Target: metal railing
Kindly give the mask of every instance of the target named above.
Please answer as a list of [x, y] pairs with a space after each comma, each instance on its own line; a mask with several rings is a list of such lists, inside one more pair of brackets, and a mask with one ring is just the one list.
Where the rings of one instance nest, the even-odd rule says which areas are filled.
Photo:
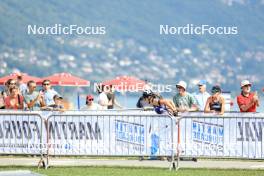
[[24, 111], [0, 111], [0, 140], [2, 140], [0, 147], [0, 154], [13, 154], [40, 155], [39, 167], [41, 163], [47, 168], [49, 165], [49, 160], [50, 156], [104, 156], [120, 156], [124, 157], [133, 156], [166, 156], [172, 158], [170, 166], [171, 169], [175, 167], [174, 155], [175, 153], [175, 146], [174, 139], [176, 119], [172, 116], [168, 115], [159, 115], [152, 112], [148, 112], [136, 109], [128, 110], [94, 111], [82, 111], [54, 112], [48, 112], [38, 111], [34, 112]]
[[[61, 114], [53, 114], [47, 118], [47, 122], [48, 126], [47, 131], [47, 155], [52, 156], [71, 155], [74, 156], [78, 155], [93, 156], [166, 156], [174, 158], [174, 135], [175, 118], [169, 115], [161, 115], [137, 110], [133, 111], [117, 110], [119, 111], [86, 111], [81, 113], [79, 112], [69, 112]], [[174, 159], [171, 161], [171, 167], [175, 166]], [[47, 157], [47, 167], [49, 164], [49, 157]]]
[[127, 157], [134, 156], [145, 156], [149, 157], [156, 156], [165, 156], [171, 158], [170, 169], [174, 168], [179, 169], [179, 157], [212, 158], [228, 158], [251, 159], [264, 159], [264, 113], [226, 113], [222, 116], [200, 112], [184, 113], [176, 117], [166, 114], [162, 115], [136, 109], [128, 110], [92, 111], [45, 112], [41, 111], [32, 112], [28, 111], [0, 111], [0, 154], [17, 154], [38, 155], [42, 158], [39, 163], [49, 167], [49, 156], [98, 156], [102, 157], [111, 156]]
[[200, 113], [182, 113], [179, 123], [179, 131], [180, 155], [181, 157], [212, 158], [228, 158], [251, 159], [264, 159], [264, 141], [263, 137], [264, 121], [264, 113], [225, 113], [224, 115], [220, 115]]

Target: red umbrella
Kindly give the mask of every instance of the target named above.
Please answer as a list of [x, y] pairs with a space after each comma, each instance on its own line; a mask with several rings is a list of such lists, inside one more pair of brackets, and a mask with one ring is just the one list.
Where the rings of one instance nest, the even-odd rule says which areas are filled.
[[72, 75], [69, 73], [58, 73], [54, 74], [50, 76], [42, 78], [42, 82], [44, 80], [50, 80], [52, 85], [65, 86], [89, 86], [90, 84], [90, 82], [86, 80], [80, 78]]
[[113, 85], [116, 90], [123, 91], [123, 92], [128, 91], [141, 91], [143, 90], [145, 85], [146, 85], [146, 82], [132, 76], [119, 76], [115, 78], [116, 79], [106, 81], [101, 84], [106, 85]]
[[31, 80], [32, 80], [38, 83], [42, 80], [41, 79], [37, 77], [31, 76], [30, 76], [26, 73], [13, 73], [7, 76], [3, 76], [5, 77], [0, 78], [0, 85], [4, 85], [7, 80], [12, 79], [17, 79], [18, 76], [22, 76], [22, 81], [25, 83]]

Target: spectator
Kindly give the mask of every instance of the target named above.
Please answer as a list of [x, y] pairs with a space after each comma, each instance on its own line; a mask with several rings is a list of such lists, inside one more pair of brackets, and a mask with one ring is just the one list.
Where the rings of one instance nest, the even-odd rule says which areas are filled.
[[173, 101], [178, 111], [180, 112], [197, 111], [198, 109], [198, 107], [195, 99], [193, 95], [192, 95], [186, 91], [187, 86], [186, 82], [182, 81], [180, 81], [176, 86], [178, 93], [173, 97]]
[[102, 108], [100, 105], [94, 102], [94, 97], [91, 95], [87, 95], [86, 100], [86, 106], [82, 107], [81, 110], [101, 110]]
[[52, 104], [43, 108], [46, 110], [61, 111], [65, 111], [62, 100], [63, 100], [63, 97], [57, 94], [56, 93], [53, 97], [54, 104]]
[[214, 113], [215, 112], [219, 114], [219, 115], [223, 115], [225, 110], [225, 100], [223, 96], [221, 95], [222, 91], [220, 87], [221, 86], [215, 85], [217, 86], [213, 86], [211, 91], [212, 95], [213, 96], [210, 96], [207, 100], [206, 105], [204, 111], [204, 112], [208, 113], [210, 112]]
[[4, 85], [5, 85], [3, 90], [1, 91], [0, 98], [0, 109], [5, 109], [5, 98], [10, 95], [9, 87], [11, 87], [10, 84], [12, 84], [12, 87], [16, 86], [16, 81], [14, 79], [10, 79], [6, 81]]
[[257, 93], [258, 92], [252, 93], [251, 90], [251, 83], [247, 80], [243, 80], [241, 83], [241, 88], [242, 90], [240, 95], [238, 96], [237, 97], [237, 103], [240, 109], [240, 112], [256, 112], [256, 110], [259, 105], [259, 99]]
[[5, 98], [3, 93], [5, 92], [1, 91], [0, 96], [0, 109], [5, 109]]
[[144, 100], [144, 96], [142, 95], [138, 100], [136, 106], [138, 108], [142, 108], [151, 107], [151, 105], [147, 102]]
[[7, 82], [5, 83], [5, 87], [2, 93], [4, 97], [5, 98], [10, 95], [10, 88], [15, 87], [17, 87], [17, 83], [15, 79], [11, 79], [7, 80]]
[[51, 88], [50, 81], [51, 80], [45, 80], [42, 82], [43, 90], [39, 93], [43, 94], [45, 106], [47, 106], [55, 104], [53, 97], [54, 99], [54, 95], [58, 95], [58, 94], [55, 90]]
[[20, 92], [24, 97], [24, 93], [25, 94], [27, 90], [27, 86], [23, 81], [23, 77], [21, 73], [18, 73], [17, 76], [17, 85], [19, 88]]
[[210, 96], [210, 95], [206, 90], [206, 81], [204, 80], [200, 80], [198, 84], [199, 92], [194, 94], [195, 99], [197, 100], [197, 104], [200, 111], [204, 111], [205, 105], [207, 100]]
[[106, 110], [108, 106], [109, 105], [110, 105], [107, 95], [107, 90], [105, 86], [106, 85], [100, 85], [98, 88], [99, 97], [98, 98], [98, 103], [100, 106], [101, 104], [102, 110]]
[[106, 88], [109, 88], [109, 91], [107, 91], [107, 97], [109, 101], [109, 106], [108, 104], [107, 109], [114, 109], [114, 105], [115, 106], [121, 109], [122, 109], [122, 107], [117, 101], [115, 97], [114, 87], [111, 85], [110, 86], [106, 86]]
[[145, 102], [155, 108], [155, 111], [160, 114], [164, 111], [168, 110], [171, 113], [175, 115], [177, 115], [176, 107], [175, 106], [171, 100], [165, 99], [161, 96], [155, 93], [150, 89], [145, 89], [143, 92], [143, 98], [144, 102]]
[[36, 89], [36, 83], [32, 80], [27, 83], [27, 88], [28, 86], [26, 93], [25, 91], [24, 98], [25, 104], [26, 104], [28, 109], [31, 110], [39, 110], [45, 105], [43, 95], [41, 92], [38, 92], [34, 89]]
[[9, 91], [10, 91], [10, 95], [5, 98], [5, 109], [16, 109], [14, 110], [22, 109], [24, 108], [23, 103], [24, 99], [22, 95], [19, 94], [19, 89], [16, 87], [11, 87]]

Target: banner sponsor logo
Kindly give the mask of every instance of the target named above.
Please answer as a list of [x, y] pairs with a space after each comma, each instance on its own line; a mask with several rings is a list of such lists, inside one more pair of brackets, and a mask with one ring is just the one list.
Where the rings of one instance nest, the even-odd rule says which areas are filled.
[[204, 122], [193, 120], [192, 123], [192, 139], [196, 147], [193, 148], [193, 151], [202, 151], [213, 152], [222, 153], [223, 151], [223, 145], [224, 129], [223, 125], [222, 125], [211, 123]]
[[10, 120], [5, 120], [1, 122], [0, 123], [0, 139], [27, 139], [29, 140], [36, 136], [37, 136], [37, 139], [40, 139], [41, 135], [40, 134], [40, 124], [36, 121]]
[[237, 141], [253, 141], [262, 142], [263, 140], [262, 133], [263, 135], [264, 122], [260, 121], [258, 122], [237, 122], [237, 127], [239, 132], [239, 136], [237, 137]]
[[120, 141], [126, 143], [143, 146], [145, 142], [145, 136], [144, 138], [145, 129], [143, 125], [129, 122], [127, 122], [119, 120], [115, 120], [115, 133], [116, 141]]
[[216, 124], [203, 122], [193, 120], [192, 123], [192, 137], [193, 141], [201, 143], [214, 144], [223, 145], [224, 129], [223, 125]]
[[85, 122], [87, 123], [81, 122], [76, 122], [70, 121], [72, 122], [62, 121], [50, 121], [49, 124], [49, 139], [59, 139], [59, 140], [63, 139], [68, 140], [66, 139], [75, 140], [83, 139], [90, 140], [102, 140], [102, 136], [100, 127], [99, 126], [98, 122], [96, 122], [93, 124], [90, 122]]

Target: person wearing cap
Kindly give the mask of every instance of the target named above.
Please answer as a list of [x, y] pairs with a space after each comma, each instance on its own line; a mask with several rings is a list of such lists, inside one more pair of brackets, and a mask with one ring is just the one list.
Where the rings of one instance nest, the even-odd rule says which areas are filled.
[[195, 100], [196, 98], [197, 104], [198, 106], [200, 111], [204, 111], [204, 110], [206, 103], [207, 99], [211, 96], [210, 95], [206, 90], [206, 82], [205, 80], [201, 80], [197, 85], [199, 89], [199, 92], [194, 94]]
[[63, 99], [63, 97], [58, 94], [54, 95], [53, 98], [54, 104], [52, 104], [46, 107], [41, 108], [47, 110], [60, 111], [65, 111], [62, 101]]
[[223, 115], [225, 111], [225, 100], [223, 96], [221, 95], [222, 91], [220, 86], [216, 85], [212, 87], [211, 92], [212, 94], [207, 100], [204, 111], [206, 113], [218, 113], [219, 115]]
[[101, 110], [102, 108], [100, 105], [94, 102], [94, 98], [93, 95], [87, 95], [86, 98], [86, 105], [80, 109], [83, 110]]
[[179, 81], [176, 85], [176, 86], [178, 93], [173, 97], [173, 101], [177, 109], [177, 111], [181, 112], [196, 111], [198, 110], [198, 107], [195, 99], [194, 96], [186, 91], [187, 85], [187, 83], [183, 81]]
[[242, 112], [256, 112], [256, 110], [259, 105], [259, 99], [257, 93], [257, 92], [252, 93], [251, 90], [251, 86], [252, 84], [247, 80], [243, 80], [240, 85], [242, 90], [240, 95], [238, 96], [237, 97], [237, 103], [239, 107], [241, 113]]

